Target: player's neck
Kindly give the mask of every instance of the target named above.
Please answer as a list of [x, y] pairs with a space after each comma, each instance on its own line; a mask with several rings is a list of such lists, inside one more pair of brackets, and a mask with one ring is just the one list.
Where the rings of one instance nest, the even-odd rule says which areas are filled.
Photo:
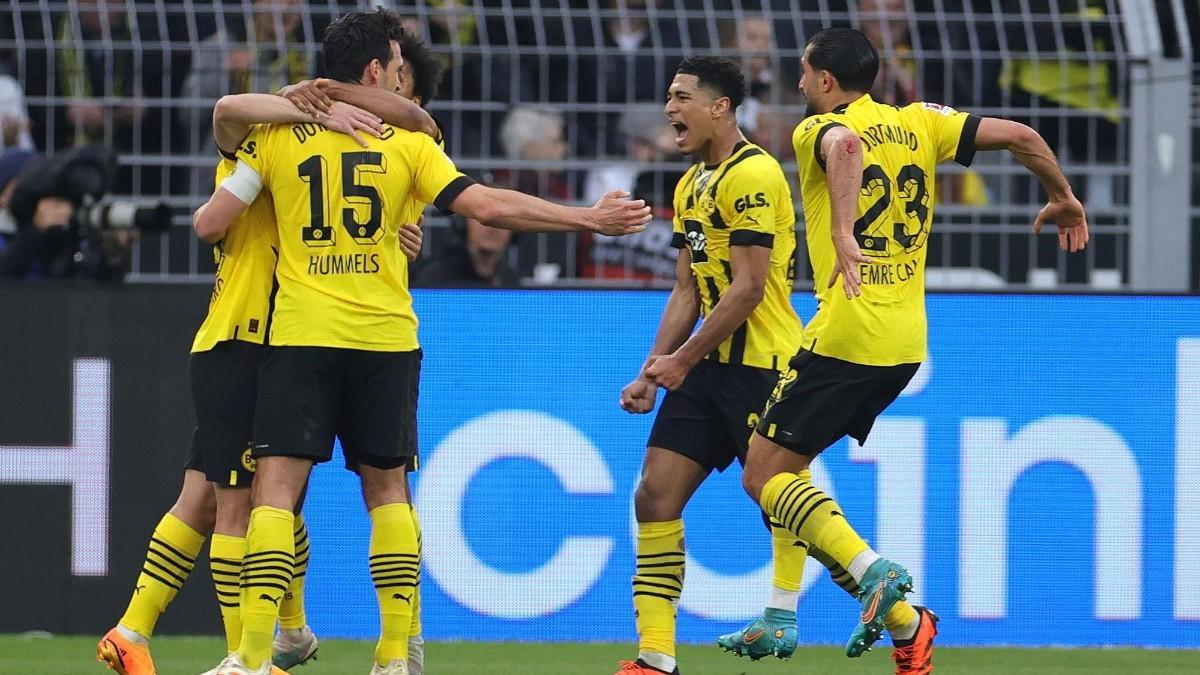
[[733, 154], [735, 147], [745, 140], [738, 127], [734, 126], [729, 129], [718, 134], [698, 151], [698, 158], [707, 166], [712, 167], [726, 160]]
[[832, 112], [850, 104], [867, 94], [860, 92], [848, 92], [840, 91], [830, 97], [823, 107], [822, 114]]

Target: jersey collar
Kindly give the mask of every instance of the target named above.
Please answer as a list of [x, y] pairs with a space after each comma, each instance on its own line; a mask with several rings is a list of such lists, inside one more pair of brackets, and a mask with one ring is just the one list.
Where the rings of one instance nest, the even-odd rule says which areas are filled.
[[863, 102], [867, 102], [872, 101], [870, 94], [864, 94], [864, 95], [848, 103], [842, 104], [834, 108], [831, 112], [833, 113], [842, 114], [846, 112], [851, 106], [855, 106]]

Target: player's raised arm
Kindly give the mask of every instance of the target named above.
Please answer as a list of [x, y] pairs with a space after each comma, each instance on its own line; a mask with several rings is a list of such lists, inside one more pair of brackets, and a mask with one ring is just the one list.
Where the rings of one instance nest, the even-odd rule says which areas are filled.
[[333, 100], [344, 102], [377, 115], [390, 125], [414, 132], [425, 133], [436, 140], [440, 140], [440, 131], [432, 116], [415, 102], [393, 92], [378, 88], [321, 78], [316, 80], [302, 82], [280, 90], [279, 94], [299, 105], [303, 99], [300, 90], [308, 87], [315, 88]]
[[214, 107], [214, 135], [221, 151], [229, 155], [233, 155], [254, 124], [316, 122], [331, 130], [350, 135], [362, 146], [366, 144], [359, 131], [378, 137], [382, 133], [381, 119], [373, 114], [349, 104], [334, 102], [328, 112], [318, 112], [312, 115], [302, 111], [287, 99], [276, 95], [249, 93], [223, 96]]
[[1052, 222], [1058, 227], [1059, 246], [1062, 250], [1072, 252], [1082, 250], [1089, 240], [1086, 215], [1082, 205], [1075, 196], [1052, 151], [1043, 138], [1033, 129], [1021, 123], [997, 118], [982, 118], [975, 136], [975, 144], [978, 149], [989, 150], [1006, 149], [1025, 167], [1036, 176], [1048, 195], [1049, 201], [1039, 213], [1034, 224], [1035, 232], [1039, 232], [1045, 223]]
[[830, 198], [831, 220], [831, 234], [836, 255], [836, 265], [828, 284], [832, 288], [840, 275], [848, 299], [860, 295], [861, 279], [858, 264], [871, 262], [862, 252], [853, 232], [864, 168], [862, 142], [854, 132], [843, 126], [838, 125], [831, 128], [821, 137], [820, 150], [826, 169], [826, 178]]
[[516, 191], [471, 184], [463, 190], [447, 205], [440, 205], [456, 213], [478, 220], [488, 226], [526, 232], [550, 232], [589, 231], [609, 235], [624, 235], [641, 231], [652, 218], [650, 207], [642, 200], [631, 200], [627, 192], [611, 191], [590, 207], [571, 207], [554, 203]]

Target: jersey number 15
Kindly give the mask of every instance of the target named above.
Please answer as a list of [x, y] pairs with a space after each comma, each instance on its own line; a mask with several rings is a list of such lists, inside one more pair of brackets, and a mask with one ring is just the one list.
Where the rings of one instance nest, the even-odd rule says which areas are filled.
[[[349, 205], [342, 208], [342, 227], [355, 242], [364, 245], [371, 245], [377, 243], [382, 233], [383, 208], [380, 194], [374, 186], [359, 184], [358, 179], [362, 173], [386, 173], [386, 162], [382, 153], [361, 151], [341, 153], [342, 192], [339, 202]], [[329, 203], [338, 197], [327, 193], [325, 178], [327, 173], [326, 158], [320, 155], [313, 155], [298, 165], [299, 178], [309, 185], [310, 224], [302, 229], [302, 239], [308, 246], [321, 247], [334, 245], [334, 227], [329, 224]], [[365, 223], [358, 222], [356, 205], [368, 206], [369, 214]]]

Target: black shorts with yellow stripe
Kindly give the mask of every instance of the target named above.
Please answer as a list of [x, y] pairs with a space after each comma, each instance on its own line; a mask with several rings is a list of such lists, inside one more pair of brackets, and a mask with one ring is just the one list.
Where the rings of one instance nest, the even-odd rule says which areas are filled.
[[744, 459], [750, 436], [765, 402], [779, 378], [778, 371], [742, 365], [725, 364], [706, 359], [691, 370], [679, 388], [666, 394], [653, 425], [647, 445], [666, 449], [694, 460], [707, 470], [723, 471], [736, 459]]
[[876, 419], [901, 393], [918, 370], [920, 363], [885, 366], [862, 365], [802, 350], [788, 363], [788, 370], [781, 375], [756, 430], [772, 441], [802, 455], [815, 456], [848, 434], [861, 444], [865, 443]]
[[250, 487], [256, 466], [250, 454], [259, 364], [266, 349], [261, 345], [236, 340], [218, 342], [211, 350], [191, 354], [189, 362], [189, 372], [196, 423], [186, 468], [202, 471], [209, 481], [228, 487]]

